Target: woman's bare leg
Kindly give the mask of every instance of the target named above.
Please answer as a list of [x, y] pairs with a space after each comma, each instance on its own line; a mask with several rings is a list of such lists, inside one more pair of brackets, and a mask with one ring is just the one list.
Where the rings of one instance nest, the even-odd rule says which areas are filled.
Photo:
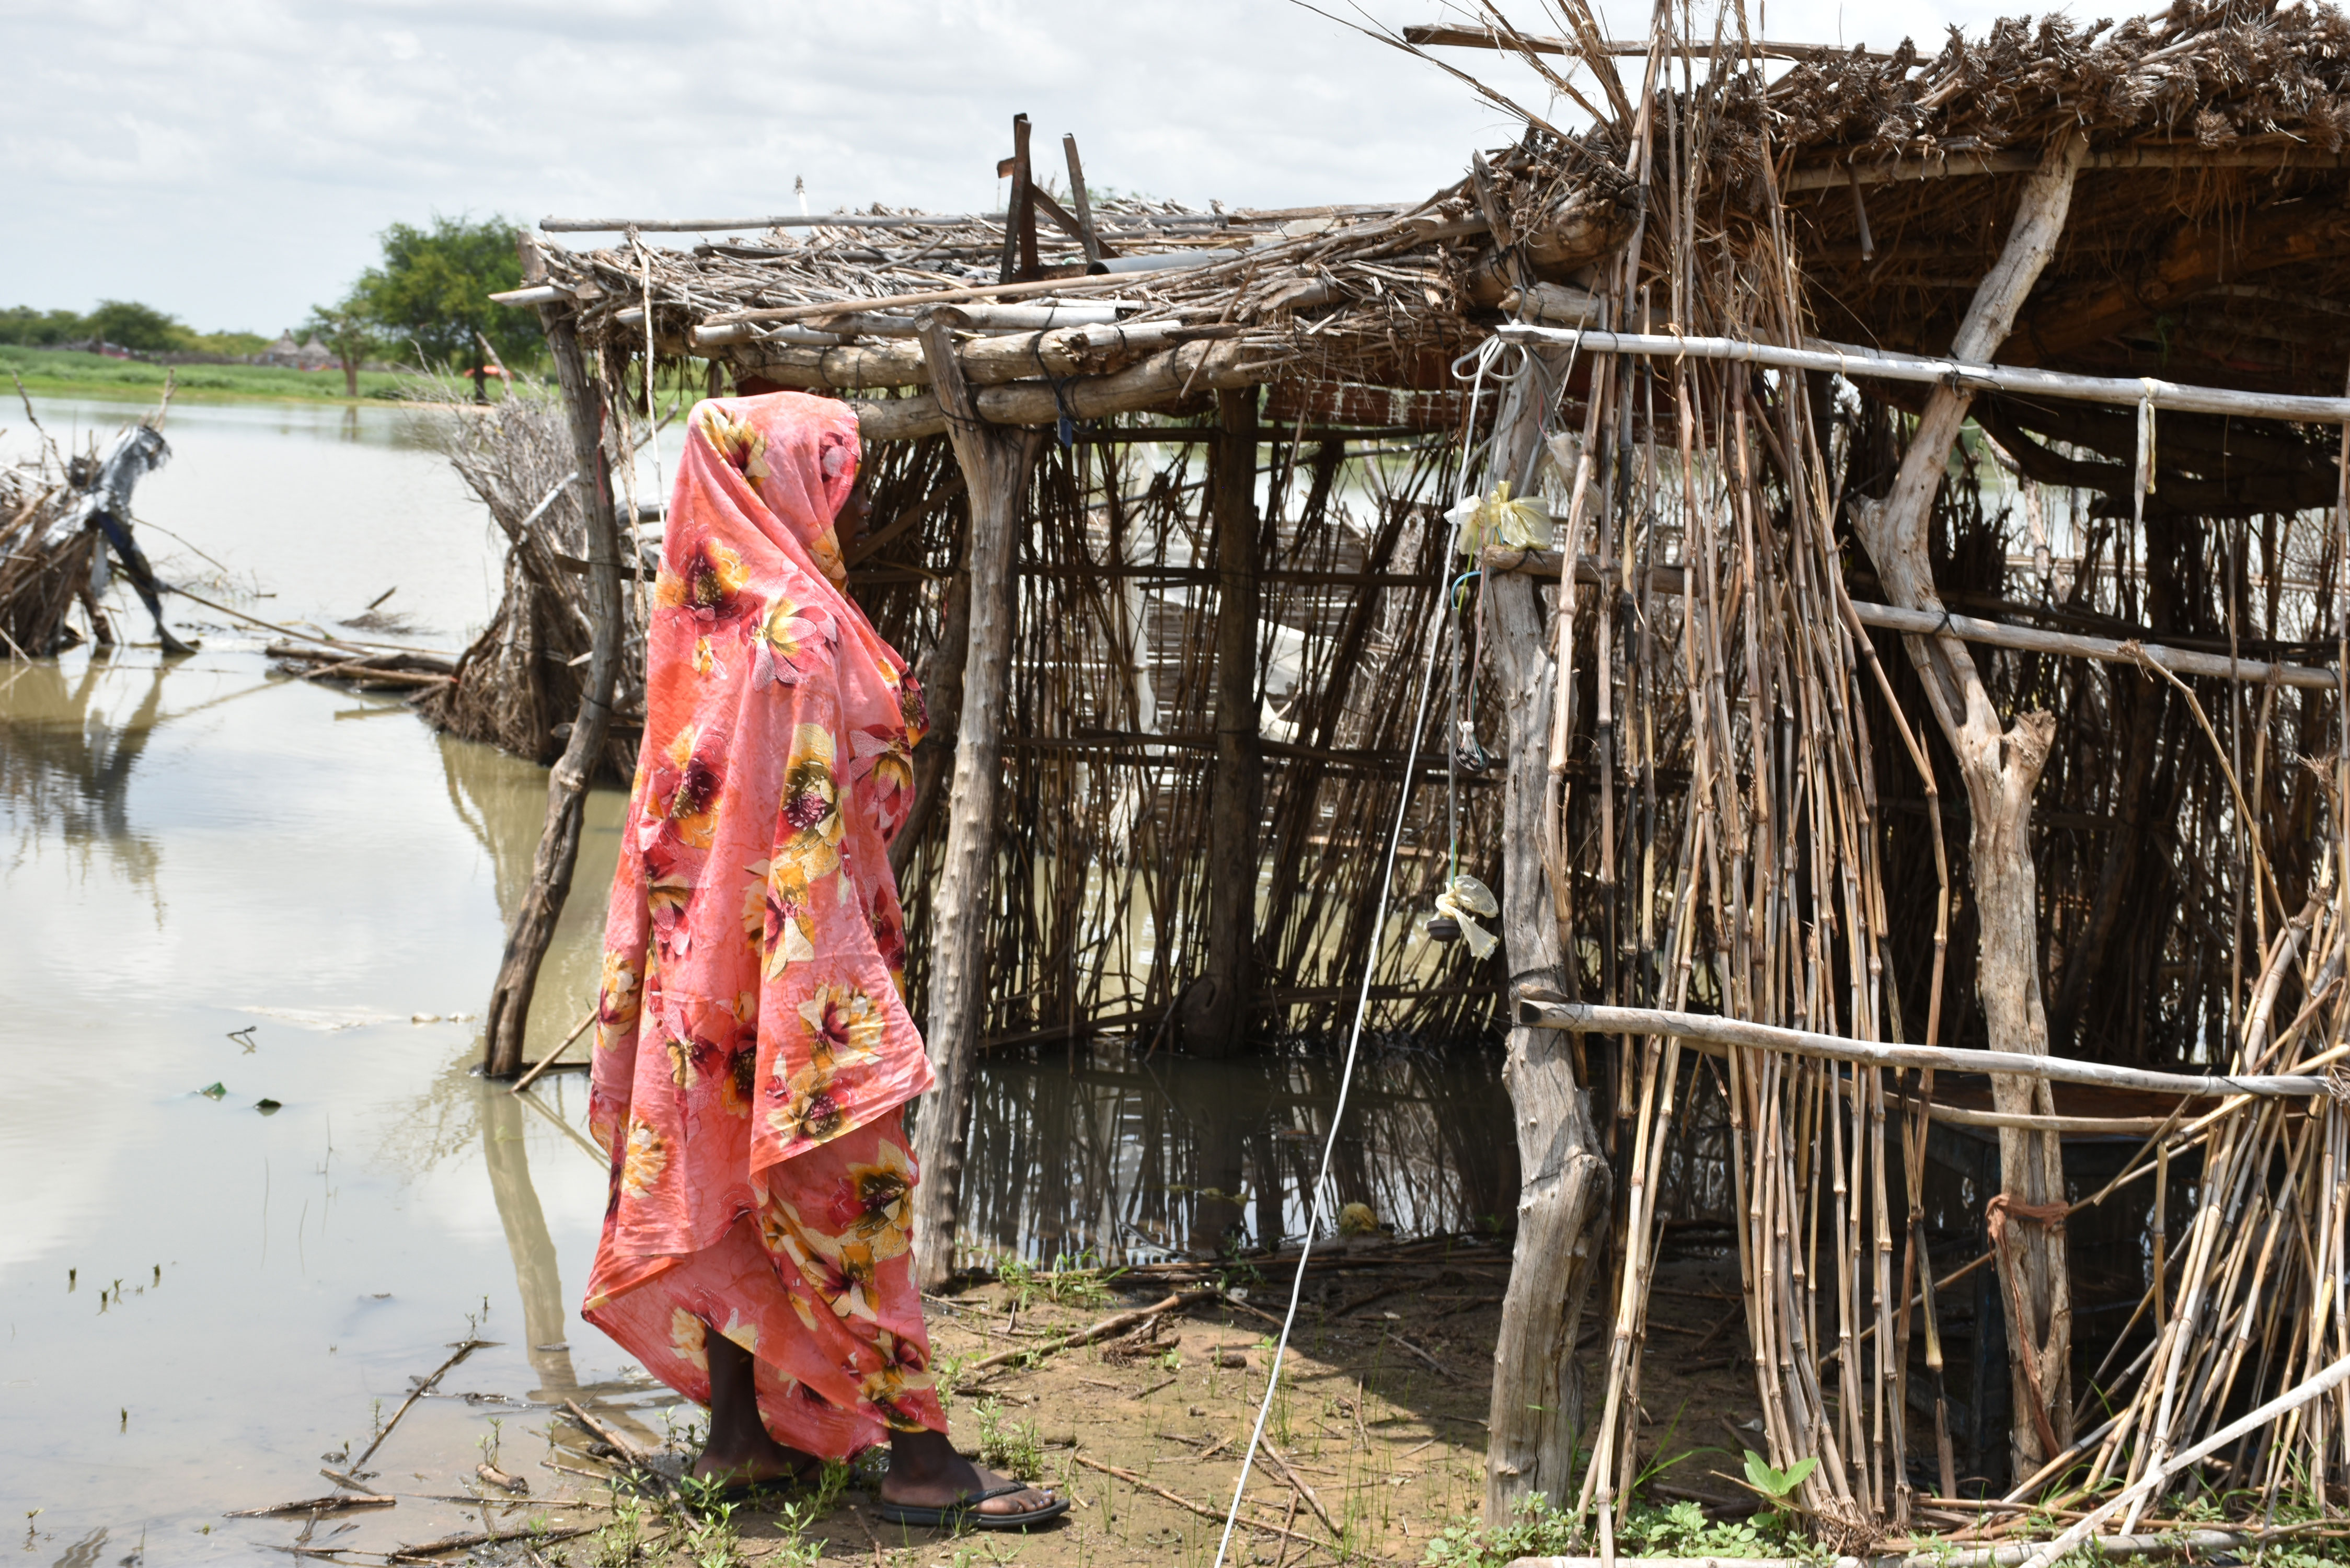
[[758, 1409], [751, 1355], [713, 1329], [706, 1329], [704, 1337], [711, 1377], [710, 1430], [704, 1449], [692, 1466], [691, 1475], [734, 1483], [755, 1483], [793, 1479], [811, 1472], [820, 1463], [808, 1454], [775, 1441], [765, 1428]]
[[[927, 1430], [892, 1433], [890, 1469], [880, 1488], [881, 1498], [890, 1502], [924, 1507], [944, 1507], [962, 1499], [1008, 1483], [1011, 1479], [980, 1467], [955, 1452], [944, 1433]], [[1023, 1513], [1041, 1509], [1052, 1501], [1050, 1495], [1033, 1487], [979, 1503], [977, 1511], [993, 1515]]]

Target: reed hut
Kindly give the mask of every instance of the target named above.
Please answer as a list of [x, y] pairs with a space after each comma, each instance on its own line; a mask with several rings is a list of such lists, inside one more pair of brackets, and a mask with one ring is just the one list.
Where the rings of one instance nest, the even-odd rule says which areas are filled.
[[[1557, 37], [1492, 26], [1411, 29], [1401, 47], [1515, 52], [1588, 122], [1570, 134], [1527, 112], [1525, 135], [1417, 205], [1222, 213], [1089, 203], [1073, 143], [1066, 203], [1045, 192], [1016, 121], [1005, 214], [555, 222], [525, 242], [525, 301], [543, 310], [580, 454], [592, 658], [492, 1026], [493, 1068], [509, 1069], [612, 697], [640, 554], [607, 473], [690, 369], [711, 388], [828, 389], [858, 408], [876, 504], [851, 579], [883, 630], [913, 649], [940, 718], [905, 864], [940, 1096], [921, 1118], [930, 1270], [948, 1266], [971, 1060], [990, 1043], [1130, 1029], [1199, 1051], [1329, 1028], [1367, 968], [1387, 1025], [1452, 1033], [1503, 1026], [1524, 1187], [1494, 1375], [1488, 1510], [1543, 1492], [1584, 1519], [1604, 1556], [1643, 1466], [1639, 1379], [1661, 1192], [1716, 1191], [1765, 1424], [1754, 1445], [1820, 1539], [1845, 1548], [1980, 1523], [1985, 1497], [2072, 1511], [2036, 1563], [2116, 1523], [2130, 1538], [2199, 1485], [2259, 1511], [2324, 1506], [2350, 1484], [2345, 961], [2350, 961], [2350, 738], [2342, 721], [2349, 296], [2336, 259], [2350, 216], [2350, 24], [2332, 9], [2188, 4], [2119, 26], [2012, 21], [1927, 55], [1760, 41], [1736, 12], [1617, 42], [1573, 0]], [[1423, 919], [1463, 872], [1499, 889], [1499, 948], [1428, 940]], [[1974, 1345], [1972, 1489], [1962, 1502], [1946, 1344]], [[1575, 1349], [1587, 1314], [1603, 1333], [1590, 1389]], [[1981, 1152], [1948, 1192], [1954, 1137]], [[1393, 915], [1377, 920], [1393, 836]]]

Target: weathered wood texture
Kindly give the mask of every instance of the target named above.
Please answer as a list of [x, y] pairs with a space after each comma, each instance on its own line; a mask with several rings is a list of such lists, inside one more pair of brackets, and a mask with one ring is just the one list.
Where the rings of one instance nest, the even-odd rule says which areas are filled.
[[[1522, 1181], [1512, 1271], [1497, 1335], [1490, 1408], [1485, 1518], [1506, 1522], [1520, 1501], [1537, 1493], [1565, 1507], [1578, 1479], [1574, 1466], [1584, 1423], [1584, 1383], [1575, 1347], [1585, 1308], [1606, 1251], [1605, 1229], [1612, 1182], [1567, 1037], [1556, 1032], [1517, 1024], [1509, 1030], [1504, 1078], [1511, 1095]], [[1488, 580], [1483, 605], [1507, 733], [1502, 835], [1501, 937], [1512, 985], [1565, 986], [1562, 933], [1543, 848], [1553, 812], [1548, 753], [1556, 675], [1544, 589], [1528, 576], [1502, 576]], [[1534, 370], [1507, 393], [1498, 418], [1492, 473], [1523, 490], [1544, 455], [1539, 423], [1555, 389], [1554, 356], [1537, 354]]]
[[1261, 781], [1258, 677], [1259, 623], [1257, 472], [1258, 438], [1257, 391], [1253, 388], [1218, 394], [1219, 428], [1212, 487], [1219, 594], [1216, 622], [1215, 749], [1208, 826], [1208, 961], [1203, 983], [1188, 992], [1180, 1023], [1186, 1047], [1199, 1054], [1219, 1057], [1236, 1054], [1244, 1044], [1252, 976], [1259, 864]]
[[922, 339], [942, 401], [952, 416], [948, 428], [969, 497], [967, 649], [962, 663], [962, 691], [948, 803], [948, 840], [934, 889], [927, 1048], [937, 1083], [919, 1111], [914, 1145], [922, 1179], [917, 1189], [914, 1228], [918, 1280], [927, 1288], [942, 1282], [952, 1270], [963, 1153], [987, 978], [989, 892], [1002, 768], [1003, 707], [1015, 614], [1014, 566], [1023, 500], [1041, 437], [1037, 432], [991, 431], [982, 423], [960, 373], [947, 327], [933, 319]]
[[547, 814], [528, 889], [515, 915], [486, 1013], [484, 1072], [493, 1076], [511, 1076], [522, 1069], [526, 1023], [540, 968], [571, 884], [578, 850], [587, 791], [608, 732], [625, 628], [619, 585], [619, 540], [602, 430], [604, 400], [602, 385], [590, 379], [569, 315], [551, 307], [543, 312], [552, 358], [569, 409], [579, 472], [594, 476], [586, 506], [589, 546], [588, 596], [593, 641], [578, 711], [563, 753], [550, 771]]
[[[1970, 809], [1970, 863], [1980, 935], [1978, 996], [1992, 1050], [2046, 1055], [2048, 1027], [2041, 992], [2037, 883], [2029, 838], [2031, 799], [2056, 726], [2054, 714], [2033, 710], [2004, 722], [1965, 644], [1953, 636], [1904, 637], [1936, 719], [1958, 759]], [[2053, 1223], [2020, 1217], [2015, 1242], [1999, 1249], [1999, 1264], [2010, 1285], [2008, 1320], [2014, 1420], [2011, 1447], [2017, 1474], [2028, 1473], [2072, 1441], [2070, 1296], [2063, 1231]], [[1938, 616], [1945, 609], [1933, 579], [1927, 538], [1935, 499], [1947, 475], [1950, 449], [1966, 418], [1970, 394], [1948, 385], [1937, 388], [1918, 421], [1890, 493], [1881, 503], [1856, 507], [1856, 525], [1887, 593], [1899, 607]], [[2062, 234], [2086, 141], [2074, 132], [2054, 144], [2025, 188], [2001, 257], [1979, 287], [1951, 348], [1954, 358], [1986, 361], [2002, 345]], [[2055, 1134], [2003, 1127], [2000, 1131], [2002, 1183], [2011, 1202], [2039, 1212], [2064, 1202], [2061, 1148]], [[1995, 1108], [2010, 1115], [2054, 1115], [2045, 1079], [1995, 1075]]]

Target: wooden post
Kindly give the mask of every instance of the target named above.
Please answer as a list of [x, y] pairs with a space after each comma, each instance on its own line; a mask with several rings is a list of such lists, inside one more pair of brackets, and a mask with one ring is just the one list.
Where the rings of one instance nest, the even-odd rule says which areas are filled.
[[1074, 134], [1065, 134], [1064, 140], [1066, 159], [1071, 182], [1071, 206], [1079, 228], [1079, 237], [1084, 248], [1089, 273], [1107, 270], [1098, 265], [1110, 252], [1102, 243], [1093, 219], [1080, 157]]
[[1007, 203], [1004, 238], [999, 271], [999, 283], [1037, 279], [1041, 274], [1037, 254], [1032, 165], [1030, 158], [1030, 121], [1025, 112], [1014, 116], [1014, 156], [999, 161], [998, 174], [1008, 174], [1012, 181]]
[[1259, 608], [1255, 487], [1258, 437], [1258, 390], [1249, 388], [1218, 393], [1219, 422], [1212, 493], [1219, 580], [1216, 652], [1215, 760], [1209, 809], [1207, 875], [1207, 984], [1192, 988], [1182, 1003], [1181, 1033], [1187, 1050], [1209, 1057], [1237, 1055], [1246, 1042], [1258, 875], [1261, 759], [1258, 683]]
[[571, 883], [578, 849], [586, 794], [608, 735], [624, 630], [619, 575], [619, 541], [602, 432], [603, 407], [601, 388], [588, 378], [570, 311], [541, 307], [552, 358], [568, 406], [578, 471], [595, 476], [585, 499], [588, 570], [586, 594], [594, 633], [577, 716], [550, 776], [547, 813], [528, 888], [516, 910], [487, 1011], [484, 1070], [486, 1075], [506, 1077], [520, 1071], [524, 1058], [525, 1031], [537, 975]]
[[888, 852], [893, 877], [901, 885], [948, 779], [959, 732], [964, 667], [969, 643], [970, 576], [967, 561], [947, 584], [938, 641], [922, 659], [917, 672], [930, 720], [930, 728], [915, 749], [912, 800], [907, 817]]
[[[1512, 1099], [1523, 1176], [1513, 1266], [1497, 1338], [1488, 1426], [1487, 1522], [1505, 1524], [1521, 1500], [1540, 1492], [1563, 1508], [1571, 1501], [1583, 1411], [1582, 1378], [1575, 1348], [1581, 1317], [1605, 1248], [1591, 1228], [1606, 1225], [1613, 1180], [1574, 1069], [1572, 1047], [1560, 1033], [1512, 1024], [1503, 1074]], [[1503, 814], [1502, 939], [1511, 984], [1565, 990], [1562, 934], [1542, 850], [1550, 807], [1548, 751], [1557, 674], [1542, 587], [1531, 578], [1489, 574], [1482, 596], [1508, 733]], [[1499, 414], [1491, 475], [1530, 490], [1543, 413], [1561, 373], [1555, 352], [1537, 350], [1532, 372], [1506, 390]]]
[[920, 340], [967, 489], [970, 527], [964, 557], [969, 576], [968, 639], [948, 810], [948, 839], [933, 897], [927, 1049], [938, 1082], [918, 1116], [914, 1142], [920, 1179], [915, 1196], [916, 1275], [923, 1288], [936, 1287], [952, 1270], [967, 1121], [985, 996], [989, 899], [1003, 747], [1003, 710], [1016, 612], [1014, 556], [1028, 476], [1043, 438], [1040, 431], [989, 426], [979, 420], [945, 319], [931, 312], [921, 319]]
[[[1970, 867], [1980, 927], [1978, 992], [1991, 1049], [2046, 1056], [2050, 1045], [2040, 983], [2036, 877], [2028, 841], [2031, 796], [2054, 734], [2054, 715], [2035, 710], [2004, 724], [1965, 646], [1953, 635], [1905, 637], [1935, 716], [1958, 759], [1970, 806]], [[2016, 1476], [2031, 1473], [2072, 1440], [2067, 1262], [2063, 1231], [2018, 1215], [2009, 1220], [2009, 1241], [1996, 1249], [2007, 1307], [2012, 1402], [2012, 1456]], [[1933, 503], [1971, 399], [1945, 383], [1931, 394], [1887, 499], [1855, 506], [1856, 525], [1892, 603], [1938, 615], [1945, 609], [1931, 576], [1928, 541]], [[1949, 352], [1954, 359], [1986, 360], [1999, 348], [2061, 235], [2086, 141], [2074, 130], [2050, 147], [2025, 188], [2002, 256], [1978, 289]], [[2039, 1209], [2065, 1201], [2059, 1140], [2054, 1133], [2001, 1128], [2001, 1186], [2011, 1203]], [[2054, 1115], [2047, 1080], [2002, 1074], [1993, 1077], [1994, 1106], [2002, 1113]]]

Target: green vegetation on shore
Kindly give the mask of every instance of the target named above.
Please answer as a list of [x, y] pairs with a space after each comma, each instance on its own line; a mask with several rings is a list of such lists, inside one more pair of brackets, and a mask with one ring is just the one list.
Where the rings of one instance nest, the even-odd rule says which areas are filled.
[[535, 311], [494, 304], [488, 295], [519, 285], [518, 227], [498, 216], [479, 222], [437, 216], [428, 228], [395, 222], [380, 234], [383, 263], [364, 272], [340, 303], [315, 306], [294, 332], [297, 341], [313, 340], [333, 357], [331, 369], [306, 370], [288, 366], [196, 363], [168, 369], [150, 359], [120, 359], [86, 350], [96, 342], [146, 355], [207, 354], [244, 358], [265, 352], [274, 340], [248, 332], [198, 333], [170, 314], [136, 301], [107, 300], [87, 314], [20, 306], [0, 308], [0, 367], [44, 395], [143, 398], [159, 394], [170, 372], [182, 396], [198, 400], [399, 401], [415, 397], [417, 372], [359, 369], [385, 359], [471, 380], [490, 396], [502, 366], [526, 377], [539, 369], [545, 352]]
[[[118, 359], [82, 351], [32, 348], [0, 344], [0, 377], [12, 372], [29, 392], [45, 396], [150, 400], [161, 395], [167, 373], [176, 378], [175, 400], [218, 402], [263, 400], [344, 403], [406, 400], [415, 396], [421, 379], [412, 373], [362, 371], [358, 374], [359, 395], [356, 400], [347, 395], [346, 376], [336, 367], [312, 372], [274, 366], [195, 364], [170, 367], [137, 360]], [[488, 389], [494, 400], [504, 395], [494, 379]], [[13, 389], [0, 379], [0, 395]]]

